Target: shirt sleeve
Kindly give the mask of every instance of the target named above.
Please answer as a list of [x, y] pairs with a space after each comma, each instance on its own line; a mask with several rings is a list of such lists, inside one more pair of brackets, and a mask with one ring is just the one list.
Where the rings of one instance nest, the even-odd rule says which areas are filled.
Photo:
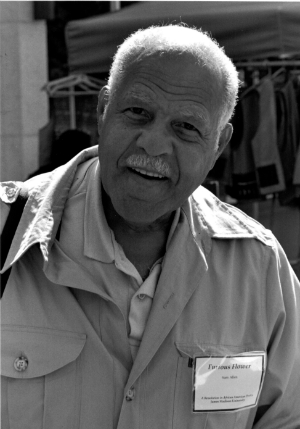
[[277, 241], [275, 246], [272, 250], [267, 270], [265, 294], [265, 302], [266, 326], [261, 328], [266, 330], [268, 341], [266, 373], [253, 429], [300, 429], [300, 284], [281, 247]]

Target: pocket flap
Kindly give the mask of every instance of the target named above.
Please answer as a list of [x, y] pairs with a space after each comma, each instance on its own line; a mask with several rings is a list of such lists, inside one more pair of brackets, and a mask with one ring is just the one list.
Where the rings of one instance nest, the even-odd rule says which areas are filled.
[[175, 342], [175, 347], [176, 345], [177, 350], [181, 357], [189, 358], [193, 358], [196, 356], [223, 356], [248, 352], [254, 350], [252, 346], [238, 345], [222, 345], [218, 344], [198, 343], [191, 343]]
[[[1, 373], [5, 376], [15, 378], [31, 378], [43, 376], [61, 368], [76, 359], [80, 354], [86, 342], [86, 335], [81, 333], [48, 329], [44, 328], [29, 328], [21, 326], [2, 326], [2, 356]], [[26, 357], [28, 363], [26, 369], [19, 371], [15, 368], [15, 362], [22, 356]]]

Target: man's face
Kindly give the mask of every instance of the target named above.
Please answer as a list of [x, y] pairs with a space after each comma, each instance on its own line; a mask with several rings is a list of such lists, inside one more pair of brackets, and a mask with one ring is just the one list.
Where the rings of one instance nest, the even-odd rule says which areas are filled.
[[[151, 223], [167, 216], [182, 204], [203, 181], [231, 135], [231, 129], [228, 125], [219, 138], [217, 130], [220, 101], [220, 84], [207, 69], [200, 67], [189, 54], [175, 55], [162, 56], [154, 55], [132, 63], [120, 83], [115, 94], [106, 102], [104, 92], [100, 95], [99, 108], [100, 115], [99, 122], [99, 156], [101, 164], [101, 177], [103, 186], [118, 214], [128, 221], [139, 223]], [[221, 149], [217, 151], [218, 137]]]

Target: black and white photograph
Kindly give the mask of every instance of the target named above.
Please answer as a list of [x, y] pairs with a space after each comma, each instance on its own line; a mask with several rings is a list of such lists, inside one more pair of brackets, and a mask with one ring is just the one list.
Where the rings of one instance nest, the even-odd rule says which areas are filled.
[[300, 429], [300, 1], [0, 1], [0, 84], [1, 100], [0, 127], [1, 421], [1, 429]]

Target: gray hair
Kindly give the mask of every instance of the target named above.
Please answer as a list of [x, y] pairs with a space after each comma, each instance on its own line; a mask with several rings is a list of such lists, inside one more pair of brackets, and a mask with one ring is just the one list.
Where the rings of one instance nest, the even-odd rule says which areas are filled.
[[192, 54], [199, 65], [208, 67], [219, 77], [223, 93], [219, 112], [218, 133], [222, 130], [231, 118], [236, 104], [239, 85], [238, 73], [234, 65], [230, 59], [225, 53], [223, 48], [205, 32], [199, 29], [187, 27], [185, 24], [178, 25], [158, 26], [152, 26], [146, 29], [139, 30], [129, 36], [118, 49], [114, 57], [109, 76], [108, 83], [108, 91], [111, 96], [114, 94], [124, 75], [128, 67], [134, 60], [138, 61], [156, 52], [164, 53], [169, 52], [179, 53], [188, 52]]

